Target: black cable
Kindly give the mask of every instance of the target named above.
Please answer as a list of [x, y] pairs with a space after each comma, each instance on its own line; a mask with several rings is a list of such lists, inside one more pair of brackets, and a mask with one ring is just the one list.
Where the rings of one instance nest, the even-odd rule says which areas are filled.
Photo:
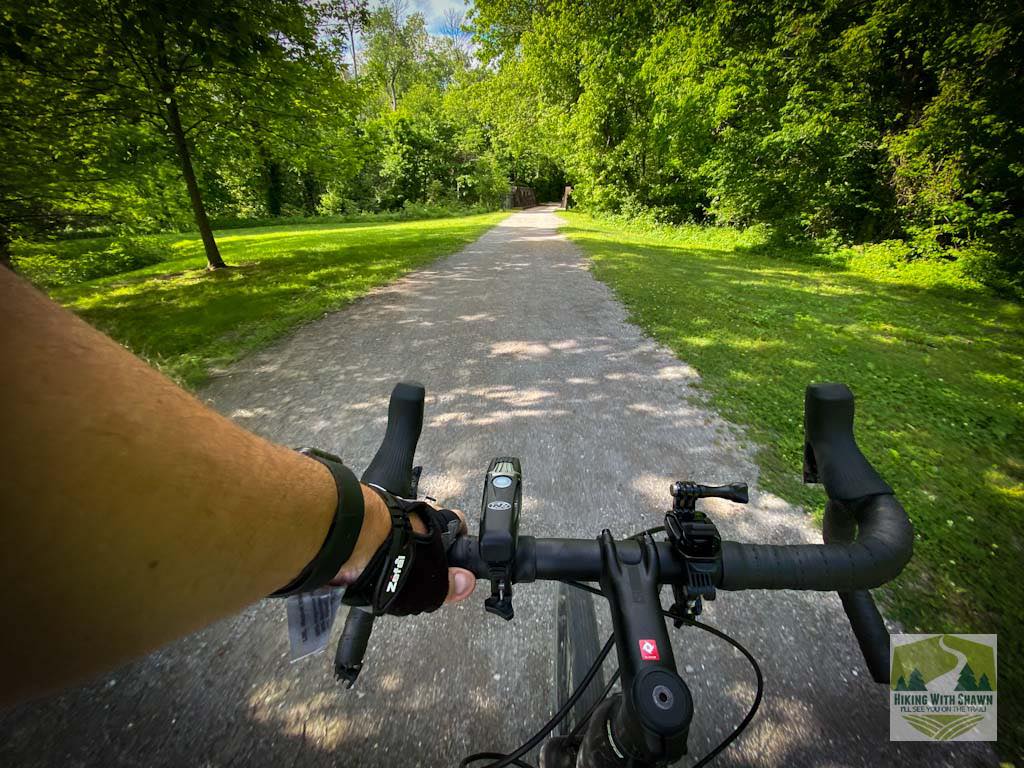
[[616, 669], [598, 698], [590, 708], [574, 727], [568, 736], [574, 737], [578, 736], [579, 732], [584, 728], [593, 714], [610, 692], [619, 678], [619, 669]]
[[645, 536], [652, 536], [657, 533], [663, 532], [665, 530], [665, 526], [661, 525], [644, 530], [634, 534], [628, 538], [639, 540]]
[[578, 589], [582, 590], [601, 597], [605, 597], [603, 591], [598, 588], [593, 587], [585, 583], [573, 580], [567, 580], [563, 582]]
[[[694, 627], [710, 633], [724, 640], [741, 652], [753, 668], [756, 677], [757, 687], [755, 698], [746, 715], [733, 731], [709, 753], [690, 768], [701, 768], [706, 765], [726, 748], [746, 729], [758, 710], [763, 697], [764, 684], [763, 675], [755, 658], [743, 645], [720, 630], [691, 618], [675, 614], [662, 608], [661, 613], [668, 618], [681, 620], [684, 625]], [[619, 674], [617, 669], [612, 680], [584, 718], [575, 725], [571, 735], [576, 736], [592, 714], [611, 689], [612, 685]], [[567, 581], [565, 583], [596, 595], [604, 597], [604, 592], [581, 582]], [[646, 531], [636, 536], [648, 535]]]
[[[584, 692], [595, 676], [601, 665], [614, 646], [614, 636], [610, 636], [592, 666], [565, 703], [540, 730], [536, 733], [526, 742], [510, 754], [502, 756], [497, 762], [488, 764], [485, 768], [504, 768], [515, 763], [524, 755], [540, 743], [565, 717]], [[471, 763], [486, 758], [482, 755], [495, 753], [477, 753], [464, 758], [460, 763], [460, 768], [466, 768]]]
[[[490, 760], [507, 758], [508, 756], [502, 753], [492, 752], [480, 752], [469, 756], [463, 760], [459, 765], [463, 767], [472, 762], [486, 759]], [[516, 759], [507, 765], [519, 766], [519, 768], [535, 768], [530, 764]]]
[[[763, 675], [757, 662], [749, 651], [736, 640], [723, 632], [711, 626], [695, 620], [683, 618], [684, 624], [698, 628], [710, 633], [724, 640], [742, 653], [751, 665], [756, 675], [757, 687], [755, 698], [747, 714], [735, 729], [725, 739], [703, 758], [690, 768], [701, 768], [706, 765], [733, 742], [747, 727], [757, 712], [763, 697], [764, 686]], [[679, 618], [668, 612], [664, 613], [674, 618]]]
[[[482, 768], [504, 768], [511, 765], [527, 768], [534, 768], [519, 759], [543, 740], [566, 716], [595, 676], [614, 645], [614, 635], [607, 641], [581, 682], [566, 702], [538, 732], [512, 753], [507, 755], [493, 752], [482, 752], [469, 755], [460, 762], [460, 768], [467, 768], [471, 763], [487, 759], [498, 759]], [[749, 661], [755, 673], [757, 685], [755, 698], [745, 717], [729, 735], [691, 768], [703, 768], [734, 741], [748, 726], [758, 710], [763, 697], [764, 686], [763, 675], [755, 658], [743, 645], [720, 630], [689, 617], [682, 616], [661, 608], [661, 613], [666, 617], [713, 634], [736, 648]], [[571, 731], [570, 737], [576, 737], [589, 721], [595, 711], [608, 695], [619, 677], [617, 668], [599, 697]], [[598, 596], [605, 597], [603, 590], [575, 580], [565, 580], [564, 583]], [[658, 526], [635, 534], [629, 538], [639, 539], [663, 531], [665, 526]]]

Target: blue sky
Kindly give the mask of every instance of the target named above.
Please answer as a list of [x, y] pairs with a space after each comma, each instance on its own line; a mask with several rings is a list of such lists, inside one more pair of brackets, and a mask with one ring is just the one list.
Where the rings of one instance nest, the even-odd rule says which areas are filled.
[[462, 0], [412, 0], [409, 9], [419, 11], [425, 18], [430, 32], [435, 34], [439, 32], [443, 16], [446, 9], [453, 8], [465, 14], [470, 6]]

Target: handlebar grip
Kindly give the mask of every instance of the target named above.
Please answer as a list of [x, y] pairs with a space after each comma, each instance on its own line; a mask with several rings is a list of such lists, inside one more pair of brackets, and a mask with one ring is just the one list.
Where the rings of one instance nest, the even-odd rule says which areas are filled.
[[362, 482], [375, 485], [401, 497], [410, 497], [414, 495], [413, 484], [413, 464], [417, 443], [422, 430], [425, 393], [423, 385], [411, 382], [401, 382], [395, 386], [390, 399], [386, 432], [382, 443], [362, 476]]
[[876, 588], [896, 577], [911, 558], [913, 546], [913, 529], [903, 508], [892, 494], [870, 496], [851, 505], [832, 502], [832, 513], [844, 517], [851, 516], [857, 523], [856, 539], [851, 543], [830, 543], [822, 545], [761, 545], [723, 541], [721, 588], [728, 590], [751, 589], [782, 589], [832, 591], [847, 591]]
[[823, 383], [808, 386], [805, 393], [804, 421], [805, 425], [804, 482], [822, 482], [830, 500], [851, 501], [873, 495], [892, 494], [893, 490], [880, 476], [860, 451], [854, 439], [854, 395], [844, 383]]
[[749, 500], [749, 493], [747, 483], [731, 483], [731, 484], [719, 486], [702, 486], [703, 494], [706, 497], [719, 498], [741, 504], [747, 504]]

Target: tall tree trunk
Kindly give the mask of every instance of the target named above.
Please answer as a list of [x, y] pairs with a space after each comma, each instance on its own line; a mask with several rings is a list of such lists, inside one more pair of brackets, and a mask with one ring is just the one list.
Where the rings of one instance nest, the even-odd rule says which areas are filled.
[[348, 26], [350, 49], [352, 61], [352, 70], [353, 80], [358, 80], [357, 60], [357, 56], [355, 42], [355, 25], [350, 21], [347, 26]]
[[308, 216], [313, 216], [317, 214], [321, 196], [320, 185], [319, 181], [312, 172], [307, 170], [302, 172], [301, 179], [304, 209]]
[[13, 267], [11, 249], [11, 239], [5, 226], [0, 223], [0, 267], [5, 267], [13, 271]]
[[397, 71], [389, 78], [388, 87], [388, 94], [390, 99], [392, 111], [397, 111]]
[[195, 174], [176, 99], [173, 95], [166, 98], [166, 110], [168, 127], [172, 135], [197, 225], [203, 242], [209, 269], [223, 268], [227, 266], [220, 255], [205, 208]]
[[280, 216], [282, 212], [282, 205], [284, 193], [284, 183], [282, 167], [280, 162], [271, 159], [266, 161], [267, 185], [267, 205], [268, 213], [273, 216]]

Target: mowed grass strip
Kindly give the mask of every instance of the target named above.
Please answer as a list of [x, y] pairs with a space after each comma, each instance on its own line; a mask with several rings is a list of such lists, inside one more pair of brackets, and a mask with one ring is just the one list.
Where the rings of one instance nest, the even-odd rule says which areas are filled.
[[[224, 260], [233, 268], [209, 273], [198, 235], [161, 235], [150, 238], [168, 251], [167, 260], [142, 269], [51, 290], [51, 296], [182, 383], [193, 387], [201, 384], [213, 368], [224, 365], [273, 340], [302, 323], [339, 308], [372, 289], [469, 244], [508, 215], [500, 212], [443, 219], [380, 223], [325, 224], [314, 222], [297, 225], [228, 230], [217, 237]], [[71, 241], [52, 247], [68, 249], [71, 257], [88, 249], [89, 242]]]
[[[857, 397], [856, 432], [861, 448], [899, 495], [916, 528], [915, 556], [900, 578], [882, 592], [889, 614], [902, 621], [909, 631], [999, 633], [1000, 689], [1024, 688], [1024, 602], [1016, 574], [1021, 569], [1024, 529], [1024, 313], [1020, 304], [999, 299], [955, 276], [948, 265], [919, 263], [902, 267], [859, 258], [784, 258], [762, 248], [747, 248], [751, 235], [725, 229], [686, 228], [645, 230], [569, 212], [564, 232], [590, 255], [594, 275], [612, 288], [637, 324], [697, 369], [714, 406], [727, 418], [743, 427], [758, 447], [762, 486], [820, 515], [825, 499], [820, 487], [801, 484], [803, 390], [809, 382], [847, 382]], [[1022, 697], [1006, 698], [1000, 742], [1021, 745]], [[693, 478], [714, 483], [738, 478]]]

